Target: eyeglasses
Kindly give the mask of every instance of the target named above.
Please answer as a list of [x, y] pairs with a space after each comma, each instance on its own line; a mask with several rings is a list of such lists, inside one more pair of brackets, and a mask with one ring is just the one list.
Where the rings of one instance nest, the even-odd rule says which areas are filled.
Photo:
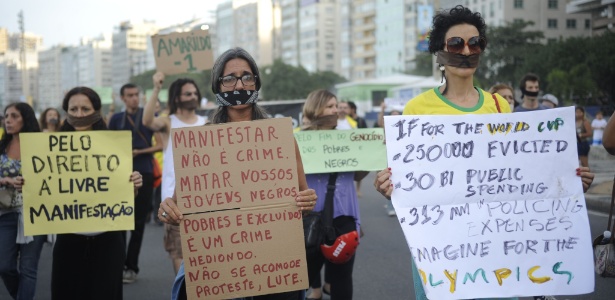
[[242, 80], [241, 81], [244, 86], [251, 86], [255, 85], [256, 81], [256, 75], [248, 74], [246, 74], [239, 77], [234, 76], [232, 75], [228, 75], [218, 79], [221, 81], [222, 85], [226, 87], [235, 87], [237, 83], [238, 80]]
[[447, 51], [453, 53], [458, 54], [462, 53], [467, 44], [469, 50], [471, 54], [477, 54], [481, 53], [486, 46], [486, 40], [478, 36], [475, 36], [470, 38], [467, 42], [461, 37], [452, 37], [446, 40], [446, 45]]
[[182, 96], [188, 97], [193, 95], [198, 97], [198, 93], [196, 92], [186, 92], [181, 94], [184, 95]]

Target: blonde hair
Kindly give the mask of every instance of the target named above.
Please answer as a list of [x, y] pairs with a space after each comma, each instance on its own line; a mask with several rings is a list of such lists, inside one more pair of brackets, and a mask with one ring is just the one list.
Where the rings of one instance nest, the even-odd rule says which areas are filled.
[[307, 100], [304, 104], [302, 112], [304, 117], [311, 121], [318, 117], [322, 116], [326, 107], [328, 101], [332, 98], [336, 98], [335, 94], [323, 89], [313, 91], [307, 96]]
[[498, 92], [498, 91], [503, 89], [507, 89], [514, 93], [514, 89], [509, 85], [502, 83], [501, 83], [493, 85], [489, 90], [489, 93], [493, 94], [494, 93]]

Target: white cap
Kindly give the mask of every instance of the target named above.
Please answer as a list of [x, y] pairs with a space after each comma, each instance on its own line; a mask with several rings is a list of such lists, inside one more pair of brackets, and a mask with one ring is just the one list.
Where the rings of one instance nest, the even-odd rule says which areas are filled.
[[544, 94], [540, 99], [541, 103], [543, 101], [547, 101], [551, 102], [556, 105], [554, 106], [559, 106], [557, 97], [551, 94]]

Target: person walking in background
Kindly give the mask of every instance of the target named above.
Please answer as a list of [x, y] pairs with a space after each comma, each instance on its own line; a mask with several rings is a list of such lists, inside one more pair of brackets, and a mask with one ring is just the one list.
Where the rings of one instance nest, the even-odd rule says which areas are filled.
[[4, 113], [4, 124], [5, 132], [0, 141], [0, 197], [4, 197], [0, 203], [0, 276], [6, 288], [13, 299], [20, 300], [34, 300], [37, 282], [38, 263], [43, 245], [46, 239], [46, 235], [30, 236], [24, 236], [24, 227], [22, 214], [23, 204], [20, 200], [22, 185], [24, 181], [21, 175], [20, 133], [35, 132], [40, 132], [40, 128], [33, 110], [27, 103], [13, 103], [6, 107]]
[[[51, 289], [52, 300], [123, 300], [123, 286], [122, 281], [126, 255], [125, 248], [125, 233], [121, 231], [99, 232], [58, 234], [53, 251]], [[62, 105], [63, 110], [67, 113], [67, 118], [59, 131], [64, 132], [108, 130], [101, 113], [101, 101], [99, 95], [89, 87], [75, 87], [65, 95]], [[135, 197], [142, 184], [141, 175], [137, 171], [133, 171], [129, 180], [133, 182]]]
[[578, 156], [582, 167], [589, 167], [588, 159], [588, 155], [590, 150], [590, 141], [593, 136], [593, 134], [590, 122], [586, 119], [585, 110], [582, 106], [576, 106], [575, 111], [575, 118], [577, 138], [577, 142]]
[[522, 95], [522, 103], [515, 108], [514, 112], [519, 112], [532, 111], [546, 109], [546, 107], [539, 104], [538, 97], [540, 89], [539, 84], [539, 77], [532, 73], [528, 73], [521, 79], [519, 87], [521, 91]]
[[[174, 193], [175, 185], [174, 164], [170, 136], [171, 129], [185, 127], [200, 126], [205, 124], [206, 118], [196, 114], [196, 109], [202, 96], [196, 84], [192, 79], [182, 78], [175, 80], [170, 86], [168, 92], [168, 101], [169, 115], [156, 115], [156, 107], [165, 77], [164, 73], [160, 72], [156, 72], [153, 76], [153, 83], [154, 87], [153, 92], [144, 109], [143, 124], [152, 130], [161, 133], [163, 154], [162, 179], [160, 188], [161, 192], [161, 198], [164, 199], [172, 197]], [[177, 274], [183, 259], [180, 236], [178, 227], [165, 224], [164, 246], [172, 261], [175, 274]]]
[[40, 126], [42, 132], [57, 132], [59, 129], [62, 123], [60, 116], [60, 114], [58, 110], [54, 108], [46, 108], [40, 116], [39, 120]]
[[123, 279], [123, 283], [133, 283], [137, 278], [139, 271], [139, 256], [143, 239], [147, 216], [151, 209], [153, 186], [153, 153], [162, 149], [162, 145], [152, 146], [153, 131], [142, 124], [143, 113], [143, 109], [139, 107], [139, 99], [140, 89], [134, 84], [129, 83], [122, 86], [120, 90], [120, 97], [125, 105], [125, 111], [113, 115], [108, 123], [109, 130], [129, 130], [132, 134], [133, 164], [133, 170], [137, 171], [142, 175], [143, 185], [135, 199], [134, 230], [130, 231], [130, 238], [128, 244]]
[[593, 145], [602, 145], [603, 134], [605, 127], [606, 129], [607, 121], [603, 118], [603, 114], [600, 110], [596, 114], [595, 119], [591, 122], [591, 126], [593, 131]]
[[515, 108], [518, 104], [514, 97], [513, 87], [503, 83], [493, 85], [489, 90], [489, 93], [494, 94], [496, 93], [503, 97], [503, 98], [507, 100], [507, 101], [510, 106], [511, 111], [514, 111]]

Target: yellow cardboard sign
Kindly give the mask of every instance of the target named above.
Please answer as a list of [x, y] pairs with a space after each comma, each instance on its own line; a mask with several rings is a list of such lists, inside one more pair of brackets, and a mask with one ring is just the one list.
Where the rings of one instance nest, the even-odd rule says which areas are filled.
[[228, 299], [306, 289], [308, 285], [305, 248], [303, 238], [302, 215], [295, 204], [298, 186], [296, 153], [290, 117], [246, 122], [240, 122], [175, 129], [171, 131], [171, 144], [174, 156], [176, 184], [175, 189], [178, 205], [185, 217], [180, 225], [182, 243], [186, 272], [186, 286], [188, 299]]
[[24, 204], [23, 215], [26, 235], [126, 230], [134, 230], [134, 196], [133, 183], [129, 181], [132, 170], [132, 137], [130, 131], [88, 131], [84, 132], [40, 133], [20, 133], [22, 168], [22, 172], [25, 182], [23, 189]]
[[187, 73], [211, 69], [213, 66], [213, 54], [211, 38], [207, 30], [199, 30], [194, 31], [152, 36], [152, 42], [157, 70], [169, 75]]

